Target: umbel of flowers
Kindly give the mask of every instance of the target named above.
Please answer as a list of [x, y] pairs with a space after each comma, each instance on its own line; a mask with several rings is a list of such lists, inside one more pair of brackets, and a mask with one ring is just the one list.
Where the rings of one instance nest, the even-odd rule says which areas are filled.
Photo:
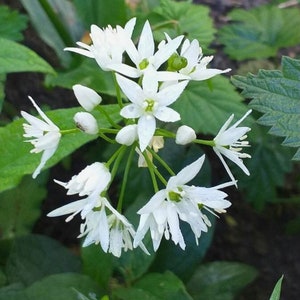
[[[214, 58], [204, 56], [197, 40], [190, 41], [182, 36], [172, 38], [168, 36], [156, 47], [149, 21], [145, 22], [136, 46], [131, 37], [135, 26], [135, 17], [123, 27], [119, 26], [102, 29], [95, 25], [91, 26], [91, 46], [78, 41], [79, 48], [69, 48], [65, 49], [94, 59], [103, 71], [112, 72], [116, 79], [117, 101], [123, 121], [116, 125], [107, 114], [111, 127], [108, 132], [114, 136], [114, 140], [105, 139], [109, 141], [117, 142], [120, 146], [107, 162], [96, 162], [87, 166], [67, 182], [54, 181], [67, 190], [68, 195], [78, 195], [79, 199], [56, 209], [47, 215], [51, 217], [67, 215], [66, 221], [70, 222], [77, 213], [82, 219], [79, 237], [85, 237], [83, 245], [99, 244], [104, 252], [109, 252], [118, 257], [125, 251], [140, 247], [145, 253], [149, 254], [143, 243], [144, 236], [150, 231], [154, 252], [158, 249], [163, 236], [185, 249], [186, 245], [180, 226], [182, 222], [189, 223], [197, 244], [202, 232], [207, 232], [211, 225], [207, 214], [225, 213], [227, 208], [231, 205], [223, 188], [237, 184], [224, 158], [231, 160], [249, 176], [249, 172], [242, 160], [250, 156], [243, 152], [243, 148], [248, 146], [247, 137], [248, 127], [238, 127], [251, 111], [247, 112], [241, 119], [231, 126], [233, 115], [227, 120], [213, 140], [200, 140], [193, 129], [185, 125], [180, 126], [175, 133], [158, 127], [158, 124], [180, 121], [180, 114], [170, 107], [181, 95], [191, 80], [196, 81], [205, 80], [217, 75], [231, 70], [208, 69], [208, 63]], [[33, 146], [32, 153], [42, 152], [41, 162], [33, 174], [34, 178], [40, 173], [47, 161], [55, 152], [63, 135], [78, 130], [105, 138], [105, 132], [98, 128], [97, 121], [90, 112], [97, 107], [101, 107], [102, 97], [88, 87], [77, 84], [72, 89], [83, 110], [74, 116], [75, 129], [61, 130], [45, 115], [32, 98], [29, 98], [42, 119], [21, 111], [21, 114], [28, 123], [24, 123], [24, 135]], [[205, 187], [188, 184], [200, 171], [205, 159], [204, 155], [182, 169], [179, 173], [175, 174], [172, 169], [157, 153], [163, 146], [164, 138], [173, 138], [178, 145], [185, 145], [189, 143], [203, 144], [212, 147], [228, 173], [230, 181], [214, 187]], [[153, 195], [144, 206], [136, 212], [141, 216], [137, 230], [123, 214], [123, 200], [131, 164], [135, 155], [139, 155], [139, 166], [147, 167], [153, 184]], [[112, 201], [118, 205], [113, 206], [108, 195], [108, 191], [113, 182], [119, 165], [127, 148], [130, 148], [124, 174], [119, 198]], [[165, 178], [154, 160], [170, 174]], [[123, 100], [120, 95], [120, 89], [127, 98]]]

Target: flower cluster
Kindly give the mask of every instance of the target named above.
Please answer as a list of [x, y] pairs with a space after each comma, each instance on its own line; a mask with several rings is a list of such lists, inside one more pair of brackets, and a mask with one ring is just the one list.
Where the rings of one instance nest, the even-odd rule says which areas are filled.
[[[29, 124], [24, 124], [25, 136], [35, 148], [30, 151], [36, 153], [43, 152], [41, 162], [32, 175], [35, 179], [50, 157], [54, 154], [63, 135], [80, 130], [87, 134], [98, 135], [109, 141], [116, 142], [120, 146], [107, 162], [96, 162], [88, 166], [68, 182], [54, 181], [67, 190], [68, 195], [78, 194], [79, 199], [54, 210], [47, 215], [51, 217], [67, 215], [67, 223], [78, 213], [82, 220], [79, 237], [85, 237], [83, 247], [93, 243], [99, 244], [103, 250], [119, 257], [123, 251], [139, 247], [146, 253], [150, 254], [142, 242], [145, 235], [150, 231], [154, 252], [158, 249], [163, 236], [185, 249], [186, 245], [180, 227], [181, 222], [189, 223], [197, 244], [202, 232], [206, 232], [211, 225], [207, 212], [215, 215], [226, 212], [231, 203], [226, 199], [227, 194], [220, 190], [232, 185], [236, 185], [236, 181], [223, 157], [224, 156], [236, 164], [249, 176], [249, 172], [242, 159], [250, 156], [242, 152], [243, 147], [249, 146], [246, 137], [249, 127], [237, 127], [252, 112], [250, 111], [229, 128], [233, 115], [225, 123], [213, 140], [199, 140], [193, 128], [185, 125], [180, 126], [175, 133], [160, 127], [167, 122], [175, 123], [181, 119], [180, 114], [169, 106], [177, 100], [188, 86], [189, 82], [205, 80], [231, 70], [210, 69], [208, 65], [214, 57], [204, 57], [198, 40], [191, 41], [181, 36], [172, 38], [166, 34], [165, 39], [156, 46], [150, 24], [147, 20], [142, 29], [137, 46], [131, 38], [137, 19], [133, 18], [124, 26], [101, 28], [95, 25], [91, 26], [91, 46], [78, 41], [79, 48], [69, 48], [65, 49], [95, 60], [102, 70], [112, 72], [116, 79], [117, 101], [123, 121], [116, 125], [109, 115], [105, 115], [112, 127], [106, 130], [98, 127], [98, 123], [92, 113], [95, 108], [103, 112], [101, 106], [102, 98], [98, 93], [88, 87], [78, 84], [73, 86], [74, 95], [84, 110], [74, 115], [74, 122], [76, 127], [72, 130], [62, 130], [49, 119], [31, 98], [30, 99], [44, 121], [25, 112], [20, 113]], [[225, 167], [231, 181], [214, 187], [205, 187], [188, 185], [200, 171], [205, 159], [204, 155], [175, 174], [169, 165], [160, 158], [157, 152], [164, 144], [164, 138], [174, 138], [177, 145], [193, 143], [211, 146]], [[139, 166], [148, 167], [153, 184], [154, 194], [148, 202], [138, 210], [140, 218], [137, 230], [123, 214], [123, 200], [131, 162], [136, 152], [139, 156]], [[127, 161], [120, 193], [116, 209], [111, 203], [108, 192], [112, 184], [117, 170], [127, 148], [131, 149]], [[166, 180], [154, 162], [155, 158], [171, 175]], [[107, 138], [106, 133], [114, 135], [114, 139]], [[120, 90], [126, 98], [122, 100]], [[158, 182], [159, 178], [162, 188]]]

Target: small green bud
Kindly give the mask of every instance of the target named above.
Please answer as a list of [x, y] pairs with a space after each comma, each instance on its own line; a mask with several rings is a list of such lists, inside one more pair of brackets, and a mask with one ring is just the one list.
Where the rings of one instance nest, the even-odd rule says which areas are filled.
[[173, 191], [170, 191], [168, 195], [170, 200], [176, 202], [180, 202], [182, 198], [180, 194]]
[[181, 56], [176, 53], [175, 53], [171, 55], [171, 56], [168, 60], [168, 71], [178, 71], [187, 66], [187, 62], [188, 63], [186, 58]]

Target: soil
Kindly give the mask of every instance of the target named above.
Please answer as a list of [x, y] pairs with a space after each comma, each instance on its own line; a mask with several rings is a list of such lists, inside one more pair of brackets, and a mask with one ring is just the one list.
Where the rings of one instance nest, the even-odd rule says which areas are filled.
[[[251, 205], [245, 202], [242, 195], [234, 190], [229, 197], [234, 202], [226, 217], [222, 217], [217, 223], [214, 239], [205, 261], [212, 261], [221, 260], [242, 262], [254, 266], [259, 272], [259, 277], [238, 296], [236, 300], [268, 300], [275, 283], [283, 273], [284, 280], [281, 300], [295, 300], [300, 299], [300, 244], [299, 233], [295, 235], [287, 235], [284, 224], [299, 214], [299, 207], [285, 204], [268, 205], [262, 212], [255, 211]], [[48, 105], [52, 108], [68, 107], [71, 103], [76, 103], [74, 96], [71, 91], [58, 88], [50, 90], [45, 89], [42, 75], [34, 73], [17, 73], [7, 75], [5, 94], [6, 92], [6, 113], [11, 107], [15, 107], [18, 111], [13, 111], [14, 115], [19, 115], [19, 110], [31, 110], [26, 96], [30, 95], [41, 103]], [[71, 248], [76, 248], [77, 244], [76, 236], [79, 225], [75, 222], [65, 223], [59, 218], [47, 218], [46, 213], [61, 205], [67, 199], [64, 191], [51, 181], [48, 185], [48, 196], [43, 205], [43, 214], [33, 230], [37, 233], [45, 234], [55, 238]], [[226, 22], [225, 14], [234, 7], [249, 8], [267, 1], [233, 1], [197, 1], [211, 6], [213, 16], [217, 25]], [[53, 65], [57, 65], [54, 52], [38, 38], [33, 28], [29, 27], [24, 33], [25, 37], [24, 44], [35, 51]], [[58, 165], [50, 170], [50, 178], [70, 179], [70, 171]], [[16, 0], [0, 0], [0, 4], [5, 4], [15, 9], [23, 11], [20, 3]], [[77, 166], [72, 165], [72, 174], [81, 169], [79, 153], [72, 161], [79, 161]], [[13, 117], [9, 114], [3, 117]], [[216, 174], [219, 170], [213, 170]]]

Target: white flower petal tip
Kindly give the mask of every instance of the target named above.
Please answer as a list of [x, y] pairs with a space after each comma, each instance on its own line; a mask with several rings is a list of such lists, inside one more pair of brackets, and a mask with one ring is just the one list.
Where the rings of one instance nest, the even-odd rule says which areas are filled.
[[77, 127], [82, 131], [88, 134], [94, 135], [98, 133], [99, 129], [98, 126], [97, 121], [94, 117], [94, 116], [87, 112], [79, 112], [75, 114], [73, 119]]
[[189, 143], [193, 142], [196, 138], [196, 134], [194, 130], [191, 127], [184, 125], [179, 127], [176, 133], [176, 138], [175, 140], [176, 144], [183, 145], [189, 144]]
[[215, 145], [213, 149], [221, 161], [224, 167], [232, 181], [236, 181], [233, 175], [223, 157], [224, 156], [240, 167], [245, 174], [249, 176], [250, 172], [244, 164], [242, 158], [252, 158], [249, 154], [241, 152], [244, 147], [250, 147], [249, 142], [245, 140], [247, 137], [246, 133], [252, 129], [249, 127], [237, 127], [253, 110], [248, 110], [241, 119], [240, 119], [230, 127], [229, 126], [235, 115], [231, 115], [222, 127], [217, 135], [214, 139]]
[[79, 103], [85, 110], [90, 112], [91, 111], [98, 105], [101, 103], [102, 99], [100, 95], [99, 95], [93, 90], [89, 88], [79, 84], [77, 84], [72, 87], [73, 89], [73, 91]]
[[30, 124], [24, 123], [23, 126], [25, 132], [23, 136], [30, 139], [25, 141], [31, 143], [34, 147], [31, 151], [31, 153], [38, 153], [43, 152], [39, 166], [37, 167], [32, 176], [34, 179], [38, 176], [48, 160], [52, 157], [56, 150], [58, 146], [61, 136], [60, 130], [45, 114], [39, 107], [33, 99], [33, 98], [29, 96], [29, 99], [43, 120], [31, 115], [27, 112], [21, 111], [22, 117]]

